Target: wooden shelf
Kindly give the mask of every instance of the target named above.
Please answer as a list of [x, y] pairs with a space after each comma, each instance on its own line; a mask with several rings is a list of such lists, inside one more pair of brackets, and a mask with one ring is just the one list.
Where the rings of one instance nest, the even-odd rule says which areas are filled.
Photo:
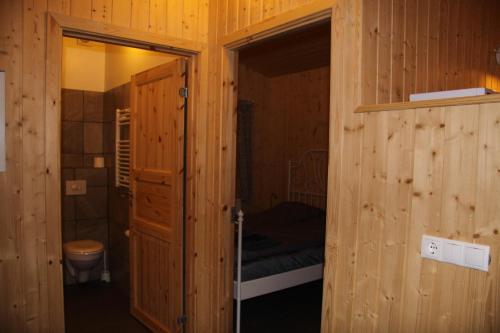
[[432, 100], [411, 102], [389, 103], [382, 104], [360, 105], [355, 109], [355, 113], [377, 112], [382, 111], [392, 111], [421, 108], [430, 108], [451, 106], [480, 104], [500, 102], [500, 94], [491, 94], [482, 96], [464, 97]]

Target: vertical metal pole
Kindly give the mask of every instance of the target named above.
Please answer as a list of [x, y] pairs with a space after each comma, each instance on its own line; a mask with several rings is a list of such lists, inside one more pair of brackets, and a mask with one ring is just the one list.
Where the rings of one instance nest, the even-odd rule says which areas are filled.
[[242, 230], [243, 226], [244, 214], [241, 208], [238, 212], [238, 238], [237, 261], [237, 314], [236, 333], [240, 333], [241, 317], [241, 279], [242, 257]]

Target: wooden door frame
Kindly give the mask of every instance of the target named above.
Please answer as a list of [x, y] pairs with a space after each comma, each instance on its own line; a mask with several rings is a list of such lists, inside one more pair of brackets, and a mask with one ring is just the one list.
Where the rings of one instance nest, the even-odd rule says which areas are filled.
[[[261, 22], [219, 38], [218, 43], [222, 50], [222, 71], [221, 76], [225, 82], [236, 82], [238, 88], [238, 51], [241, 47], [249, 45], [257, 41], [268, 39], [280, 34], [323, 21], [331, 20], [334, 1], [328, 0], [320, 0], [283, 13]], [[231, 206], [235, 204], [236, 154], [236, 135], [237, 113], [233, 111], [237, 108], [238, 89], [233, 89], [232, 85], [225, 84], [222, 89], [221, 98], [221, 119], [227, 119], [222, 128], [222, 137], [229, 141], [224, 143], [225, 147], [230, 147], [227, 158], [222, 159], [221, 170], [229, 170], [222, 181], [222, 197], [223, 202], [230, 202]], [[226, 228], [223, 234], [222, 247], [229, 250], [229, 263], [234, 261], [233, 228]], [[228, 265], [225, 276], [232, 277], [226, 280], [225, 291], [233, 297], [233, 265]], [[330, 102], [330, 119], [337, 119], [333, 114], [334, 110]], [[331, 62], [330, 60], [330, 83], [333, 76]], [[327, 216], [331, 216], [330, 211], [331, 207], [327, 206]], [[333, 166], [329, 165], [328, 171], [330, 176]], [[332, 35], [334, 33], [332, 21], [331, 26]], [[330, 126], [329, 134], [331, 138], [332, 129]], [[330, 96], [332, 95], [330, 88]]]
[[[61, 92], [62, 44], [64, 35], [70, 33], [86, 36], [126, 45], [135, 45], [163, 52], [176, 54], [186, 57], [188, 62], [188, 84], [190, 91], [188, 98], [187, 134], [186, 179], [187, 180], [185, 197], [186, 203], [186, 221], [188, 216], [194, 216], [194, 190], [196, 186], [197, 177], [193, 177], [195, 165], [195, 141], [196, 111], [199, 110], [202, 102], [200, 96], [200, 59], [207, 51], [206, 44], [178, 38], [139, 31], [104, 23], [48, 12], [47, 17], [47, 28], [45, 92], [45, 162], [46, 168], [45, 177], [46, 199], [45, 207], [46, 215], [46, 231], [48, 310], [51, 331], [64, 332], [63, 260], [62, 254], [61, 215], [61, 105]], [[192, 296], [193, 281], [195, 268], [190, 254], [193, 250], [194, 240], [194, 227], [187, 222], [185, 239], [186, 255], [186, 300], [185, 308], [189, 310], [194, 306]]]

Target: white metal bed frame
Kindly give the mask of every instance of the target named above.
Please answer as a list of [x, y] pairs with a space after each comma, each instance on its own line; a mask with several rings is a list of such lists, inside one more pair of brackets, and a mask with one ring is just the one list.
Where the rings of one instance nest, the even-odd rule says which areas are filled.
[[[323, 278], [323, 264], [317, 264], [276, 274], [242, 282], [241, 279], [242, 257], [242, 235], [244, 219], [243, 211], [238, 211], [238, 218], [236, 222], [238, 226], [237, 265], [237, 278], [233, 285], [233, 296], [236, 300], [237, 304], [236, 332], [240, 333], [241, 315], [241, 301], [273, 292], [289, 288], [317, 280]], [[302, 202], [317, 207], [325, 209], [326, 205], [328, 156], [328, 151], [318, 149], [305, 151], [298, 161], [289, 161], [288, 170], [288, 200]]]

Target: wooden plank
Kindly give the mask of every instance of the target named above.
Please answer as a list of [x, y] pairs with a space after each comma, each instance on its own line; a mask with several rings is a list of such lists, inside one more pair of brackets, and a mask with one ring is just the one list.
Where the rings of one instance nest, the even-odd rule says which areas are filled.
[[[209, 244], [212, 235], [208, 233], [208, 225], [199, 221], [207, 221], [210, 211], [210, 206], [208, 198], [208, 188], [212, 185], [207, 182], [210, 172], [207, 168], [207, 154], [208, 156], [207, 143], [208, 119], [213, 111], [215, 96], [208, 94], [216, 88], [208, 88], [200, 92], [200, 100], [206, 100], [208, 104], [207, 112], [199, 113], [196, 124], [196, 133], [195, 146], [197, 159], [195, 166], [195, 174], [194, 179], [197, 183], [196, 206], [195, 214], [192, 221], [192, 226], [194, 229], [193, 252], [192, 257], [195, 269], [192, 289], [193, 301], [192, 305], [189, 309], [189, 313], [194, 315], [198, 320], [188, 321], [188, 325], [192, 330], [201, 332], [207, 329], [212, 324], [211, 311], [203, 306], [208, 299], [214, 300], [209, 293], [208, 287], [212, 278], [209, 267], [207, 263], [210, 253], [204, 251], [209, 249]], [[213, 72], [215, 57], [208, 58], [206, 52], [203, 57], [203, 63], [208, 65], [199, 69], [201, 70], [200, 76], [205, 80], [213, 79]], [[210, 15], [215, 15], [217, 6], [213, 6], [213, 2], [210, 2]], [[209, 33], [209, 45], [215, 45], [210, 42], [215, 36]], [[209, 31], [216, 30], [213, 26]], [[213, 50], [210, 46], [208, 50]]]
[[[199, 113], [197, 122], [196, 153], [198, 157], [196, 165], [197, 196], [199, 203], [196, 208], [196, 215], [194, 219], [195, 234], [203, 234], [207, 237], [198, 238], [194, 245], [194, 257], [195, 267], [194, 288], [195, 292], [193, 310], [196, 314], [197, 320], [192, 320], [192, 326], [196, 332], [217, 331], [217, 317], [211, 314], [214, 308], [210, 309], [207, 305], [215, 299], [215, 273], [212, 268], [216, 257], [214, 253], [216, 246], [212, 245], [220, 242], [213, 233], [212, 213], [214, 209], [211, 191], [213, 170], [211, 166], [212, 162], [211, 147], [215, 142], [211, 128], [207, 124], [212, 124], [213, 114], [217, 112], [217, 102], [220, 82], [219, 77], [220, 73], [218, 65], [221, 57], [215, 57], [205, 54], [203, 60], [207, 66], [201, 69], [202, 84], [208, 84], [208, 82], [217, 82], [200, 91], [200, 98], [208, 102], [207, 112]], [[208, 44], [209, 52], [218, 52], [216, 45], [217, 31], [223, 31], [221, 14], [216, 2], [209, 1]]]
[[227, 0], [226, 4], [227, 10], [226, 8], [225, 29], [225, 35], [230, 34], [236, 31], [237, 31], [238, 25], [238, 7], [239, 1], [235, 0]]
[[405, 309], [403, 302], [403, 290], [405, 286], [404, 269], [408, 229], [410, 224], [410, 216], [412, 200], [414, 154], [413, 150], [415, 137], [415, 113], [412, 109], [400, 112], [388, 114], [387, 151], [387, 175], [385, 193], [386, 200], [384, 204], [386, 208], [384, 222], [382, 226], [382, 236], [381, 247], [384, 254], [380, 257], [379, 270], [380, 278], [378, 296], [378, 315], [376, 331], [381, 332], [401, 331], [399, 325]]
[[[362, 100], [362, 104], [377, 104], [377, 84], [378, 74], [377, 76], [379, 58], [378, 53], [379, 25], [378, 1], [368, 1], [363, 6], [363, 14], [364, 16], [362, 40], [362, 49], [365, 50], [369, 49], [374, 50], [372, 53], [366, 52], [362, 53], [362, 77], [363, 81]], [[386, 62], [386, 59], [381, 60]]]
[[51, 11], [69, 15], [70, 14], [70, 10], [71, 0], [48, 0], [48, 10]]
[[388, 130], [387, 125], [387, 113], [382, 114], [369, 114], [365, 116], [363, 135], [363, 148], [362, 153], [363, 159], [361, 175], [361, 187], [359, 207], [359, 226], [356, 243], [357, 244], [356, 253], [358, 257], [354, 286], [356, 292], [353, 304], [353, 311], [351, 315], [352, 327], [353, 331], [373, 331], [376, 325], [375, 318], [377, 303], [377, 289], [379, 278], [378, 269], [381, 245], [381, 233], [386, 215], [385, 210], [385, 191], [378, 190], [386, 187], [386, 163]]
[[22, 121], [22, 49], [17, 46], [22, 44], [22, 20], [23, 14], [21, 1], [1, 1], [0, 6], [0, 41], [0, 68], [6, 71], [5, 100], [5, 119], [6, 171], [0, 173], [0, 287], [3, 301], [0, 305], [0, 321], [7, 332], [20, 332], [24, 330], [26, 321], [25, 314], [23, 265], [25, 260], [22, 254], [23, 243], [22, 232], [22, 210], [22, 126], [18, 126]]
[[[401, 313], [401, 325], [398, 330], [410, 329], [417, 321], [420, 330], [428, 329], [425, 324], [418, 320], [418, 315], [410, 312], [417, 309], [421, 315], [428, 318], [430, 314], [429, 310], [432, 305], [428, 296], [433, 292], [432, 287], [435, 277], [437, 263], [430, 261], [422, 261], [419, 256], [421, 236], [424, 232], [435, 234], [439, 232], [441, 205], [441, 192], [440, 187], [442, 182], [443, 162], [444, 158], [442, 149], [445, 127], [444, 108], [426, 109], [416, 109], [416, 118], [412, 125], [415, 129], [414, 158], [414, 166], [412, 172], [412, 179], [413, 185], [411, 195], [412, 204], [410, 214], [410, 219], [405, 236], [408, 244], [405, 253], [405, 266], [403, 270], [403, 291], [404, 301]], [[420, 302], [416, 299], [420, 296]]]
[[305, 24], [310, 24], [316, 21], [320, 21], [331, 17], [331, 8], [333, 4], [332, 0], [317, 0], [309, 4], [304, 5], [298, 8], [267, 18], [260, 22], [241, 30], [219, 37], [218, 43], [228, 48], [236, 48], [263, 38], [272, 36], [281, 32], [302, 26]]
[[[478, 151], [478, 127], [479, 105], [473, 105], [464, 107], [448, 109], [446, 115], [446, 123], [444, 152], [445, 156], [443, 182], [443, 191], [441, 232], [449, 238], [456, 238], [466, 241], [473, 241], [472, 236], [474, 229], [476, 198], [477, 157]], [[440, 309], [442, 314], [450, 312], [449, 321], [449, 330], [460, 330], [468, 320], [469, 311], [466, 305], [471, 300], [467, 299], [468, 289], [472, 287], [469, 282], [470, 276], [470, 270], [455, 266], [451, 271], [455, 273], [452, 284], [444, 277], [446, 271], [442, 272], [442, 280], [436, 286], [436, 290], [448, 291], [450, 308], [444, 307]], [[462, 290], [458, 294], [456, 290]]]
[[404, 42], [405, 20], [405, 6], [406, 0], [394, 0], [392, 3], [392, 38], [391, 53], [392, 51], [391, 73], [390, 102], [402, 102], [404, 99], [403, 93], [404, 73]]
[[362, 149], [363, 115], [356, 115], [348, 111], [354, 109], [355, 105], [361, 101], [361, 88], [360, 84], [361, 72], [360, 66], [362, 1], [339, 1], [338, 10], [333, 11], [332, 21], [338, 24], [332, 24], [332, 45], [339, 45], [332, 49], [332, 64], [330, 82], [330, 149], [328, 193], [337, 195], [328, 195], [325, 258], [322, 317], [322, 332], [341, 332], [351, 330], [353, 292], [353, 279], [357, 258], [355, 251], [357, 228], [359, 213], [354, 207], [359, 206]]
[[136, 42], [140, 44], [150, 44], [157, 45], [169, 48], [173, 52], [178, 52], [199, 53], [205, 46], [205, 44], [195, 41], [190, 41], [171, 36], [154, 34], [127, 28], [112, 25], [100, 22], [95, 22], [74, 17], [69, 17], [54, 13], [51, 14], [61, 27], [67, 30], [78, 31], [84, 31], [91, 34], [102, 35], [120, 39], [126, 41]]
[[472, 52], [471, 62], [469, 67], [471, 78], [471, 84], [476, 84], [479, 86], [481, 86], [480, 82], [482, 58], [481, 51], [484, 35], [486, 28], [482, 23], [483, 19], [482, 14], [486, 5], [486, 0], [482, 0], [478, 2], [477, 9], [473, 11], [472, 22], [472, 31], [470, 41], [470, 45]]
[[139, 31], [150, 31], [150, 21], [149, 23], [150, 15], [150, 7], [149, 0], [132, 0], [131, 13], [131, 22], [130, 27]]
[[111, 23], [112, 21], [112, 0], [92, 0], [92, 17], [91, 15], [92, 20], [102, 22]]
[[263, 0], [263, 15], [264, 19], [270, 17], [279, 13], [279, 8], [277, 8], [277, 1], [275, 0]]
[[238, 3], [238, 25], [236, 30], [240, 30], [249, 25], [250, 23], [250, 4], [252, 0], [239, 0]]
[[263, 4], [263, 0], [249, 0], [251, 1], [250, 6], [250, 21], [248, 25], [254, 24], [261, 21], [263, 12], [262, 8]]
[[456, 85], [459, 86], [469, 85], [470, 83], [467, 79], [467, 73], [469, 72], [469, 68], [466, 68], [468, 56], [471, 50], [466, 48], [467, 46], [467, 40], [470, 29], [471, 18], [470, 14], [471, 12], [467, 5], [470, 1], [465, 0], [461, 0], [456, 2], [456, 7], [458, 7], [458, 16], [457, 20], [458, 22], [457, 45], [456, 64], [457, 68], [456, 75]]
[[357, 113], [371, 112], [404, 110], [418, 108], [430, 108], [450, 106], [469, 105], [492, 103], [500, 101], [500, 94], [488, 94], [490, 95], [467, 97], [453, 98], [411, 102], [365, 105], [358, 106], [355, 111]]
[[[498, 253], [500, 246], [498, 239], [498, 233], [500, 229], [500, 214], [497, 203], [491, 199], [500, 197], [500, 178], [498, 177], [500, 161], [500, 116], [498, 104], [484, 104], [480, 106], [479, 119], [477, 177], [476, 200], [476, 212], [474, 224], [474, 232], [472, 236], [475, 242], [491, 246], [491, 253]], [[500, 303], [496, 301], [490, 301], [488, 295], [500, 295], [500, 284], [497, 277], [500, 272], [499, 258], [493, 259], [487, 275], [480, 272], [471, 272], [471, 284], [476, 287], [470, 291], [470, 298], [474, 307], [470, 313], [470, 322], [467, 327], [472, 331], [496, 331], [500, 326], [500, 319], [496, 316], [490, 316], [500, 312]]]
[[[195, 209], [198, 197], [201, 193], [198, 190], [199, 186], [196, 180], [197, 175], [196, 168], [199, 156], [194, 153], [197, 148], [198, 130], [197, 126], [200, 115], [196, 110], [199, 110], [199, 106], [202, 100], [206, 103], [206, 99], [201, 96], [202, 90], [200, 89], [201, 79], [201, 74], [205, 73], [204, 66], [198, 67], [198, 60], [190, 58], [187, 60], [188, 72], [188, 85], [193, 93], [188, 96], [188, 111], [187, 119], [188, 123], [187, 130], [187, 158], [186, 193], [185, 192], [186, 200], [186, 238], [185, 242], [186, 256], [186, 273], [185, 286], [186, 294], [185, 313], [188, 318], [196, 318], [195, 305], [195, 283], [196, 279], [195, 268], [195, 257], [196, 253], [195, 242], [195, 227], [194, 223], [199, 213]], [[193, 332], [195, 325], [195, 321], [188, 319], [185, 329], [189, 332]]]
[[23, 114], [22, 128], [23, 164], [22, 168], [23, 182], [22, 194], [23, 206], [22, 218], [23, 222], [22, 255], [24, 259], [23, 277], [25, 286], [26, 318], [26, 330], [41, 331], [47, 331], [49, 327], [48, 318], [47, 274], [46, 231], [45, 190], [45, 139], [45, 113], [40, 110], [45, 110], [44, 85], [37, 82], [44, 82], [45, 76], [45, 43], [46, 39], [45, 28], [45, 12], [47, 8], [47, 1], [38, 1], [34, 2], [26, 0], [23, 3], [23, 35], [22, 48], [31, 52], [24, 52], [22, 61], [23, 71], [23, 98], [22, 102]]
[[[222, 102], [225, 106], [227, 111], [221, 115], [222, 124], [226, 124], [222, 130], [221, 144], [218, 146], [221, 162], [217, 177], [219, 177], [219, 187], [218, 189], [221, 200], [220, 209], [216, 210], [217, 214], [216, 220], [220, 222], [218, 226], [218, 236], [224, 239], [229, 239], [234, 236], [234, 225], [230, 223], [231, 219], [231, 210], [228, 208], [235, 205], [236, 158], [236, 120], [237, 96], [236, 91], [237, 73], [237, 54], [228, 51], [223, 59], [222, 65], [223, 81], [226, 87], [223, 91]], [[218, 331], [228, 332], [232, 330], [233, 278], [234, 248], [234, 243], [226, 242], [222, 242], [217, 251], [218, 280], [217, 297], [221, 306], [218, 314], [221, 319], [219, 324]]]
[[[158, 127], [162, 125], [158, 125], [158, 110], [154, 108], [154, 89], [160, 86], [161, 80], [156, 80], [156, 77], [144, 82], [139, 78], [140, 73], [137, 78], [137, 84], [144, 84], [144, 89], [145, 95], [143, 95], [146, 104], [144, 109], [140, 110], [145, 114], [143, 119], [146, 121], [147, 126], [143, 132], [146, 138], [144, 150], [145, 150], [145, 161], [143, 165], [145, 169], [157, 170], [163, 166], [161, 162], [156, 160], [157, 154], [156, 150], [163, 146], [158, 138]], [[170, 150], [167, 152], [171, 153], [173, 151]], [[162, 104], [159, 100], [158, 104]], [[150, 70], [154, 72], [154, 69]], [[170, 94], [167, 94], [168, 97]], [[158, 153], [162, 154], [163, 152]], [[170, 148], [169, 144], [168, 148]]]
[[379, 34], [377, 49], [378, 47], [377, 90], [377, 103], [383, 103], [390, 102], [391, 74], [392, 63], [391, 50], [392, 28], [392, 0], [379, 0], [378, 36]]
[[409, 101], [409, 95], [415, 92], [416, 87], [417, 53], [416, 46], [417, 48], [417, 14], [417, 1], [409, 1], [407, 0], [405, 10], [405, 32], [404, 41], [405, 45], [404, 52], [404, 67], [405, 73], [404, 78], [403, 97], [403, 101]]
[[438, 65], [439, 73], [436, 91], [442, 91], [447, 89], [447, 85], [449, 73], [449, 69], [448, 65], [449, 57], [448, 58], [449, 46], [448, 42], [449, 36], [449, 24], [450, 0], [440, 0], [440, 10], [439, 15], [440, 19], [439, 30], [439, 54]]
[[450, 2], [450, 15], [448, 23], [449, 25], [448, 52], [447, 56], [448, 58], [448, 73], [447, 84], [446, 89], [457, 89], [461, 88], [460, 84], [457, 80], [459, 70], [458, 65], [459, 40], [461, 39], [460, 33], [460, 24], [459, 20], [460, 8], [460, 2], [465, 0], [456, 1]]
[[428, 49], [427, 74], [427, 80], [426, 91], [439, 91], [438, 79], [442, 70], [439, 66], [440, 44], [440, 25], [442, 18], [440, 14], [440, 10], [441, 0], [436, 0], [434, 1], [429, 1], [428, 30]]
[[199, 23], [198, 19], [200, 3], [197, 1], [185, 1], [183, 8], [183, 13], [182, 38], [189, 40], [196, 40], [198, 36], [199, 28]]
[[167, 1], [167, 17], [169, 18], [166, 23], [166, 33], [173, 36], [182, 37], [183, 25], [183, 6], [184, 2], [176, 1]]
[[167, 30], [167, 1], [163, 0], [150, 0], [149, 7], [150, 5], [149, 12], [149, 31], [159, 34], [165, 34]]
[[417, 29], [416, 60], [415, 83], [415, 93], [424, 92], [428, 91], [428, 65], [429, 21], [429, 0], [418, 0], [417, 9]]
[[171, 223], [171, 212], [172, 208], [169, 204], [172, 196], [170, 187], [157, 184], [154, 184], [138, 182], [137, 185], [137, 198], [136, 198], [138, 206], [137, 213], [137, 217], [156, 221], [160, 224], [164, 224], [169, 227]]
[[209, 0], [204, 0], [199, 3], [198, 21], [198, 35], [196, 39], [197, 40], [206, 43], [208, 42], [208, 29], [204, 28], [209, 25]]
[[47, 49], [47, 55], [45, 83], [45, 124], [46, 128], [45, 143], [45, 171], [46, 197], [45, 201], [47, 237], [46, 249], [47, 253], [48, 308], [48, 315], [49, 331], [54, 332], [64, 331], [64, 308], [62, 254], [61, 208], [61, 168], [60, 163], [61, 159], [60, 152], [61, 132], [60, 128], [61, 118], [61, 79], [62, 37], [62, 30], [52, 17], [48, 16], [47, 29], [47, 45], [51, 45]]
[[[482, 17], [486, 24], [486, 33], [484, 37], [487, 38], [486, 47], [483, 54], [483, 59], [488, 59], [484, 65], [486, 69], [485, 74], [485, 86], [489, 88], [495, 89], [495, 85], [496, 77], [491, 73], [496, 73], [496, 69], [497, 65], [494, 57], [491, 56], [491, 48], [497, 48], [496, 46], [498, 38], [496, 31], [490, 29], [495, 29], [496, 23], [496, 14], [494, 10], [496, 3], [495, 1], [489, 1], [486, 10], [486, 15]], [[487, 55], [490, 54], [490, 56]]]
[[461, 29], [463, 38], [461, 48], [462, 58], [460, 62], [461, 72], [459, 79], [462, 85], [468, 86], [472, 86], [475, 82], [472, 81], [472, 75], [475, 69], [472, 66], [474, 48], [473, 31], [476, 27], [480, 27], [481, 23], [476, 19], [481, 7], [480, 3], [474, 3], [470, 1], [465, 1], [462, 5], [463, 14], [461, 23], [462, 27]]
[[131, 23], [131, 12], [132, 0], [122, 0], [118, 1], [113, 2], [111, 17], [112, 17], [111, 21], [113, 25], [125, 27], [130, 27]]
[[70, 10], [71, 16], [85, 18], [90, 19], [92, 16], [92, 0], [71, 0]]

